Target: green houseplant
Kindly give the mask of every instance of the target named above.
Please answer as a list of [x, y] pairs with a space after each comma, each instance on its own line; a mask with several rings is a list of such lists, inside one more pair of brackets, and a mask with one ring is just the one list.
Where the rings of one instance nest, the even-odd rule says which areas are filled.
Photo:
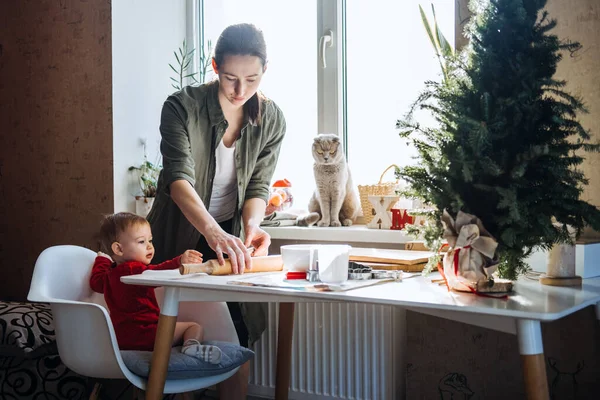
[[144, 151], [144, 160], [140, 165], [129, 167], [128, 171], [137, 173], [139, 185], [141, 191], [141, 195], [136, 196], [136, 213], [143, 216], [146, 216], [152, 206], [157, 190], [157, 183], [160, 172], [162, 168], [158, 159], [154, 163], [148, 160], [146, 149], [146, 141], [142, 139], [142, 144]]
[[[409, 139], [417, 150], [417, 164], [400, 170], [398, 175], [410, 183], [412, 194], [435, 206], [434, 216], [437, 224], [429, 229], [430, 235], [441, 235], [440, 215], [444, 209], [454, 216], [461, 210], [479, 217], [487, 229], [498, 242], [499, 272], [502, 277], [514, 279], [528, 268], [524, 260], [534, 248], [550, 249], [553, 244], [571, 241], [566, 225], [572, 226], [580, 233], [586, 224], [600, 230], [600, 210], [579, 198], [588, 179], [577, 168], [583, 161], [583, 151], [600, 151], [600, 144], [590, 142], [590, 135], [578, 122], [577, 115], [586, 111], [582, 100], [564, 91], [566, 83], [554, 77], [562, 51], [577, 51], [579, 44], [560, 40], [550, 32], [557, 23], [542, 10], [547, 0], [473, 0], [470, 6], [474, 15], [467, 32], [471, 44], [458, 56], [444, 56], [447, 67], [444, 82], [427, 82], [425, 90], [405, 117], [397, 123], [401, 136]], [[437, 121], [437, 126], [427, 128], [414, 119], [416, 109], [428, 110]], [[559, 230], [552, 225], [552, 217], [563, 225]]]
[[433, 47], [445, 80], [447, 79], [450, 61], [454, 54], [454, 50], [441, 31], [438, 25], [434, 5], [431, 4], [433, 19], [433, 26], [429, 21], [423, 8], [419, 4], [419, 9], [423, 25], [430, 41]]
[[211, 64], [212, 41], [208, 40], [207, 44], [207, 48], [206, 52], [202, 46], [199, 59], [200, 67], [197, 72], [190, 72], [191, 62], [196, 49], [192, 48], [188, 48], [186, 41], [184, 39], [182, 46], [177, 49], [174, 53], [176, 61], [175, 65], [169, 63], [169, 66], [176, 75], [170, 78], [172, 87], [177, 90], [181, 90], [189, 78], [191, 84], [205, 83]]
[[157, 188], [157, 184], [158, 176], [162, 167], [151, 162], [146, 159], [140, 166], [132, 166], [128, 169], [131, 171], [138, 171], [139, 177], [140, 188], [142, 192], [142, 196], [148, 198], [155, 197]]

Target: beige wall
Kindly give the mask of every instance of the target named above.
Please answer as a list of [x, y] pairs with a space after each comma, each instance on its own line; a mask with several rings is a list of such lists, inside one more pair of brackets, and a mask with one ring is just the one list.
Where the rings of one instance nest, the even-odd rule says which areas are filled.
[[[407, 400], [436, 399], [459, 399], [486, 400], [505, 399], [518, 400], [525, 399], [524, 386], [517, 337], [514, 335], [463, 324], [452, 320], [434, 317], [408, 311], [407, 316]], [[542, 324], [542, 332], [548, 385], [552, 399], [598, 400], [600, 391], [600, 332], [593, 307], [588, 307], [562, 319]]]
[[95, 245], [92, 236], [102, 213], [113, 212], [111, 61], [111, 7], [109, 1], [43, 0], [0, 1], [0, 299], [22, 299], [26, 297], [35, 260], [44, 248], [57, 244]]
[[455, 48], [460, 49], [469, 42], [468, 41], [463, 34], [466, 23], [468, 22], [471, 14], [468, 7], [469, 0], [455, 0]]
[[[585, 128], [590, 130], [592, 137], [595, 141], [600, 141], [600, 2], [596, 0], [549, 0], [547, 6], [550, 17], [556, 19], [558, 24], [553, 32], [561, 39], [566, 40], [578, 41], [583, 45], [582, 49], [573, 55], [565, 54], [558, 68], [557, 77], [567, 81], [567, 91], [583, 98], [590, 113], [580, 116], [580, 121]], [[582, 169], [590, 182], [583, 194], [583, 199], [595, 205], [600, 207], [600, 153], [593, 154], [587, 153]], [[600, 237], [600, 233], [589, 232], [587, 236]]]

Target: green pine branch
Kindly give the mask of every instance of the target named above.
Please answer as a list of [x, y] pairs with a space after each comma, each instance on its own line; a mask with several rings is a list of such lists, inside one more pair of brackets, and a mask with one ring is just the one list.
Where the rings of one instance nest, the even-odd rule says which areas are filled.
[[[565, 91], [566, 81], [554, 78], [562, 53], [578, 51], [580, 44], [562, 41], [551, 32], [556, 24], [543, 9], [546, 0], [474, 0], [471, 4], [474, 15], [467, 30], [471, 43], [461, 54], [451, 54], [442, 51], [444, 41], [439, 35], [434, 11], [434, 25], [430, 24], [420, 6], [421, 17], [444, 74], [443, 82], [426, 82], [424, 90], [397, 125], [401, 136], [408, 139], [417, 151], [417, 166], [405, 167], [398, 171], [398, 176], [410, 184], [413, 195], [436, 207], [429, 233], [440, 232], [439, 215], [444, 208], [454, 215], [460, 210], [476, 215], [498, 242], [499, 270], [502, 276], [514, 278], [528, 268], [523, 259], [535, 248], [549, 249], [553, 244], [570, 241], [565, 229], [555, 229], [552, 220], [573, 226], [579, 234], [587, 224], [600, 230], [600, 210], [579, 198], [588, 180], [579, 169], [587, 152], [600, 152], [600, 144], [590, 140], [590, 133], [577, 120], [586, 111], [584, 100]], [[415, 118], [416, 111], [426, 111], [433, 116], [437, 126], [425, 126]], [[413, 234], [419, 234], [418, 228], [411, 228]]]

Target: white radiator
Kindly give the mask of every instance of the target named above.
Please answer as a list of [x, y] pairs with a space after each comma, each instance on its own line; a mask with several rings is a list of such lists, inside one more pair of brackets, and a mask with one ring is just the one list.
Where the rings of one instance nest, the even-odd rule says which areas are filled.
[[[405, 361], [402, 352], [405, 336], [404, 311], [388, 306], [376, 306], [360, 304], [320, 303], [296, 303], [292, 356], [292, 364], [290, 386], [290, 399], [322, 399], [333, 398], [363, 400], [383, 400], [404, 398]], [[272, 302], [269, 306], [269, 325], [261, 340], [257, 342], [254, 349], [256, 355], [251, 371], [250, 393], [254, 395], [272, 397], [274, 393], [278, 312], [278, 305]]]

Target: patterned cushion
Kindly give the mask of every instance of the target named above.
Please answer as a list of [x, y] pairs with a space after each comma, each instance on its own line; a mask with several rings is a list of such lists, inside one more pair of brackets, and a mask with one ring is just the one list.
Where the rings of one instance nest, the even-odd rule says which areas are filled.
[[41, 303], [0, 302], [0, 399], [78, 399], [85, 398], [88, 392], [88, 379], [79, 375], [70, 370], [62, 363], [58, 354], [55, 341], [53, 321], [50, 305]]
[[88, 399], [90, 384], [87, 378], [72, 371], [65, 366], [57, 354], [47, 354], [34, 358], [29, 355], [25, 357], [0, 356], [0, 400], [22, 399], [56, 400], [61, 399]]
[[[222, 352], [222, 359], [220, 364], [211, 364], [190, 356], [181, 353], [181, 347], [174, 347], [171, 352], [167, 373], [167, 379], [185, 379], [212, 376], [228, 372], [250, 360], [254, 356], [254, 352], [244, 347], [232, 343], [216, 341], [207, 341], [202, 344], [210, 344], [218, 346]], [[130, 371], [135, 374], [142, 377], [148, 377], [150, 368], [152, 352], [146, 351], [122, 350], [121, 354], [124, 362]]]
[[32, 358], [45, 354], [57, 354], [56, 348], [53, 321], [51, 310], [49, 305], [44, 303], [34, 303], [0, 302], [0, 354], [7, 356], [21, 356]]

